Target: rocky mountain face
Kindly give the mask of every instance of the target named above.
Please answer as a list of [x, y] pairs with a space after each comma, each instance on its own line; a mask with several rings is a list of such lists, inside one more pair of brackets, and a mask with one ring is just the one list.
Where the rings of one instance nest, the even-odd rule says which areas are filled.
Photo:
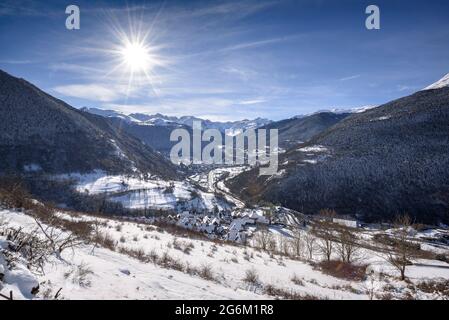
[[127, 134], [107, 121], [103, 117], [83, 112], [47, 94], [25, 80], [16, 78], [0, 70], [0, 111], [1, 115], [0, 128], [0, 173], [12, 173], [35, 172], [49, 173], [88, 172], [95, 170], [103, 170], [109, 172], [131, 172], [140, 171], [164, 177], [176, 177], [176, 168], [151, 148], [143, 144], [137, 139]]
[[279, 160], [280, 166], [278, 175], [269, 177], [259, 176], [257, 168], [237, 176], [230, 184], [232, 190], [246, 198], [256, 201], [263, 199], [309, 214], [316, 214], [320, 209], [327, 208], [335, 209], [339, 214], [348, 214], [362, 217], [367, 220], [387, 220], [399, 214], [408, 213], [420, 222], [449, 222], [449, 87], [444, 87], [422, 91], [361, 113], [352, 114], [300, 146], [288, 150]]

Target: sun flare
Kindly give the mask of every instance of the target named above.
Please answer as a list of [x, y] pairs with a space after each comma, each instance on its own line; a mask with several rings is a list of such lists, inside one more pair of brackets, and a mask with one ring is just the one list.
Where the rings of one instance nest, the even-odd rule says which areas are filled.
[[137, 42], [128, 42], [120, 51], [123, 61], [131, 72], [145, 71], [151, 68], [151, 56], [148, 48], [142, 44]]
[[104, 53], [108, 60], [108, 67], [105, 77], [110, 77], [127, 85], [126, 100], [141, 89], [149, 88], [152, 95], [157, 96], [157, 90], [155, 86], [160, 84], [162, 78], [158, 73], [168, 68], [172, 60], [163, 54], [163, 50], [166, 46], [159, 37], [155, 36], [154, 27], [154, 21], [150, 23], [143, 22], [141, 18], [135, 17], [130, 13], [128, 16], [128, 23], [126, 24], [121, 17], [109, 16], [107, 28], [110, 35], [102, 45], [100, 52]]

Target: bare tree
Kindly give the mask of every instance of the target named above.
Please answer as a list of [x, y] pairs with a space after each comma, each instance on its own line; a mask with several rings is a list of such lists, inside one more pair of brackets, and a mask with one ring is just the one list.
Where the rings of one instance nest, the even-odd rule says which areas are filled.
[[300, 229], [298, 228], [299, 229], [295, 229], [295, 232], [292, 239], [290, 243], [294, 253], [297, 257], [301, 257], [303, 252], [303, 248], [304, 248], [302, 236]]
[[313, 257], [315, 252], [317, 248], [316, 243], [316, 238], [311, 232], [307, 232], [304, 236], [304, 241], [308, 255], [308, 259], [313, 261]]
[[272, 242], [272, 238], [271, 234], [268, 230], [268, 229], [265, 228], [255, 234], [255, 245], [263, 250], [265, 250], [269, 249], [270, 243]]
[[101, 232], [101, 222], [98, 220], [100, 219], [95, 219], [92, 224], [93, 228], [93, 235], [92, 239], [93, 245], [91, 252], [91, 254], [94, 254], [96, 248], [100, 246], [100, 240], [102, 235]]
[[335, 210], [329, 209], [321, 209], [319, 212], [319, 216], [324, 217], [330, 219], [331, 219], [337, 216], [337, 214]]
[[289, 256], [291, 247], [290, 242], [288, 239], [281, 235], [278, 236], [279, 251], [283, 254], [287, 256]]
[[390, 264], [400, 272], [400, 279], [405, 280], [406, 267], [412, 264], [412, 260], [416, 258], [419, 250], [419, 246], [408, 239], [408, 232], [412, 226], [412, 222], [409, 216], [404, 215], [397, 218], [395, 222], [395, 227], [393, 235], [393, 241], [392, 250], [388, 250], [386, 259]]
[[82, 239], [70, 232], [68, 233], [61, 230], [53, 226], [52, 225], [51, 219], [48, 221], [46, 226], [43, 226], [36, 218], [35, 220], [36, 224], [47, 240], [50, 247], [54, 254], [59, 258], [61, 258], [61, 254], [65, 249], [69, 248], [73, 248], [85, 242]]
[[327, 261], [330, 261], [331, 259], [332, 254], [334, 250], [334, 243], [333, 226], [329, 223], [325, 221], [323, 222], [317, 223], [317, 226], [314, 231], [315, 235], [320, 238], [318, 244], [319, 249], [320, 251], [325, 257]]
[[337, 251], [340, 257], [343, 262], [351, 263], [355, 258], [360, 249], [360, 248], [357, 242], [357, 238], [354, 233], [347, 228], [341, 228], [338, 233], [338, 240]]

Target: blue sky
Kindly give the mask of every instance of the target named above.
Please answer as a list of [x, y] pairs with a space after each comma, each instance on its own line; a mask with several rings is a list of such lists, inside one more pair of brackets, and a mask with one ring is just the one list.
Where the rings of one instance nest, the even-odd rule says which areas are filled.
[[[218, 120], [228, 120], [263, 117], [277, 120], [324, 109], [347, 108], [380, 104], [409, 94], [434, 82], [449, 72], [449, 1], [405, 1], [399, 0], [377, 1], [350, 0], [220, 1], [45, 1], [3, 0], [0, 4], [0, 68], [16, 76], [23, 77], [53, 95], [76, 107], [85, 106], [119, 110], [125, 112], [162, 113], [170, 115], [192, 115]], [[120, 54], [124, 38], [138, 38], [139, 30], [141, 35], [147, 34], [144, 44], [151, 54], [151, 61], [145, 66], [145, 73], [138, 71], [130, 81], [130, 71]], [[370, 4], [379, 5], [381, 12], [381, 30], [370, 31], [365, 28], [365, 8]], [[81, 30], [65, 29], [65, 7], [70, 4], [79, 5], [81, 12]]]

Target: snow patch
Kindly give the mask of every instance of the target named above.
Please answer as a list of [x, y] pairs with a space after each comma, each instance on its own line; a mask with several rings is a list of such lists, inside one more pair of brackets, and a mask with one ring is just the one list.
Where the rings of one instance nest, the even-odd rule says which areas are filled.
[[327, 148], [321, 145], [315, 145], [311, 146], [305, 147], [298, 149], [298, 151], [303, 152], [327, 152], [328, 150]]

